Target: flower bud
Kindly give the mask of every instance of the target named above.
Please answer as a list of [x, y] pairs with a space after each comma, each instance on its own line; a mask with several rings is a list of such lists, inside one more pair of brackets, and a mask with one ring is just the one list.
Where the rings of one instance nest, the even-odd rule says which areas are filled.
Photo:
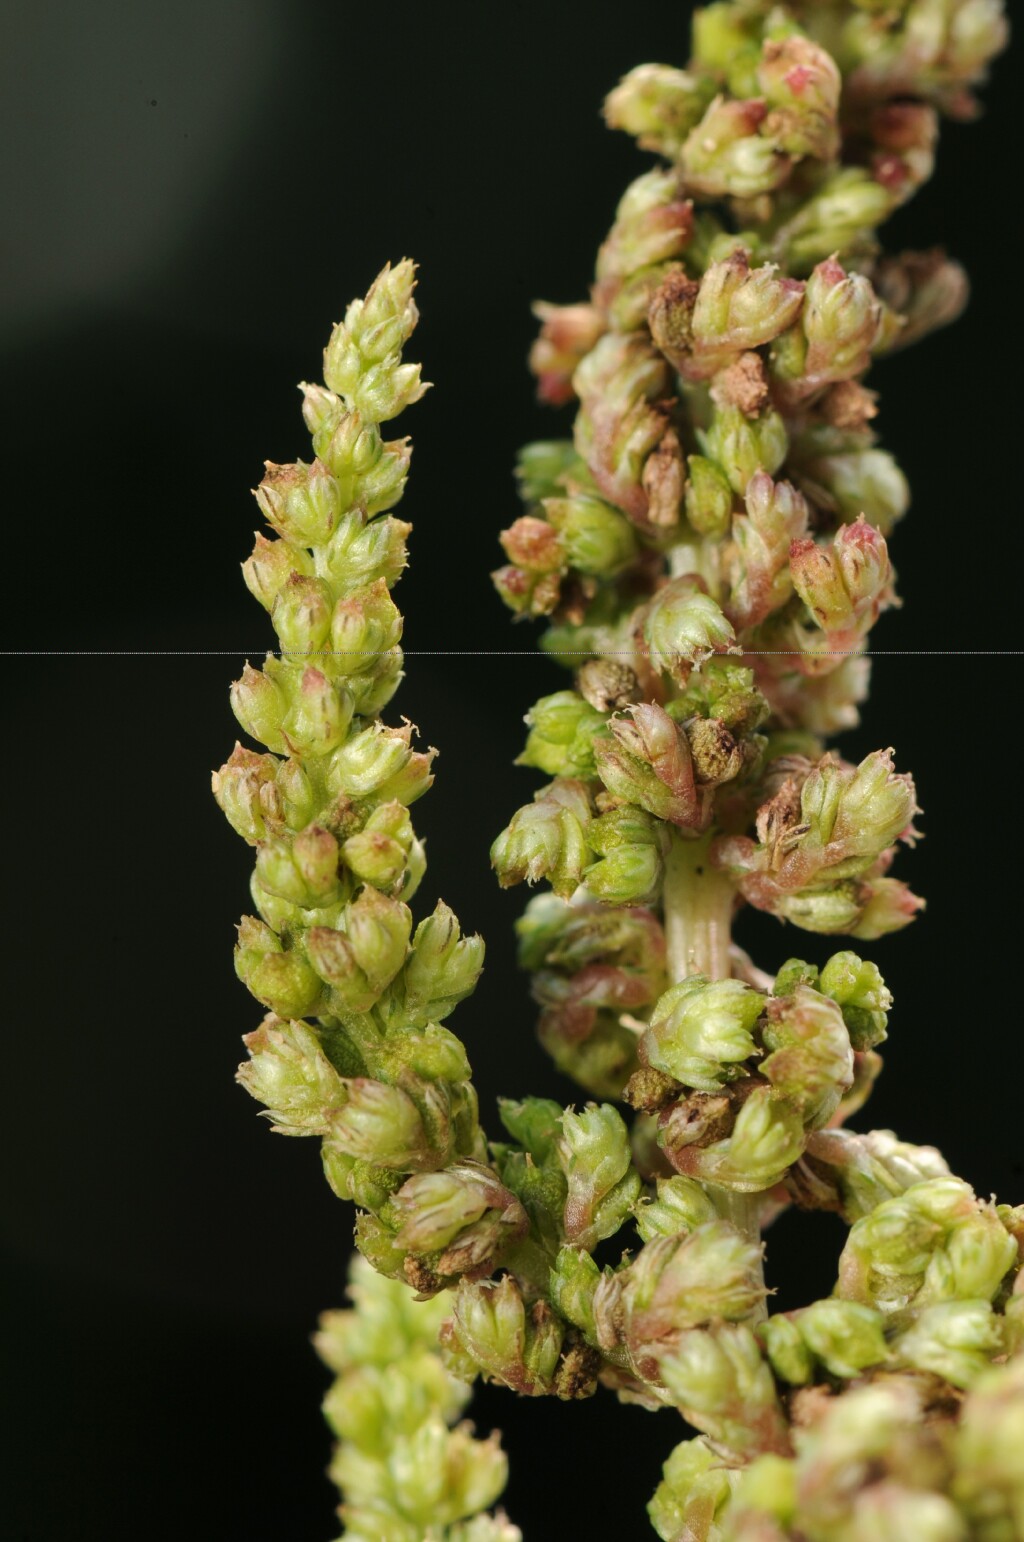
[[637, 553], [637, 542], [632, 526], [618, 511], [599, 499], [580, 495], [570, 497], [545, 499], [543, 505], [547, 520], [558, 534], [560, 545], [569, 564], [582, 573], [602, 577], [612, 576], [633, 560]]
[[687, 460], [689, 475], [685, 495], [686, 517], [697, 534], [717, 539], [725, 535], [730, 525], [733, 503], [733, 493], [727, 477], [713, 462], [700, 455], [690, 455]]
[[533, 1097], [529, 1097], [520, 1101], [498, 1098], [499, 1115], [506, 1130], [514, 1140], [523, 1146], [537, 1164], [545, 1164], [555, 1156], [564, 1109], [553, 1100]]
[[562, 1332], [546, 1303], [537, 1301], [528, 1318], [521, 1294], [513, 1279], [506, 1274], [497, 1284], [490, 1282], [471, 1284], [463, 1280], [454, 1294], [452, 1323], [459, 1342], [475, 1363], [490, 1377], [525, 1395], [542, 1395], [550, 1390], [561, 1344]]
[[409, 1095], [400, 1088], [370, 1079], [360, 1077], [344, 1079], [345, 1100], [342, 1106], [331, 1113], [330, 1134], [340, 1149], [356, 1159], [399, 1171], [410, 1171], [440, 1165], [433, 1150], [420, 1111]]
[[265, 924], [252, 917], [243, 917], [239, 927], [239, 940], [235, 950], [235, 972], [254, 996], [273, 1013], [285, 1018], [300, 1018], [313, 1013], [320, 1005], [323, 992], [321, 983], [297, 947], [284, 949], [276, 934]]
[[[492, 1170], [474, 1162], [462, 1161], [440, 1172], [417, 1174], [407, 1180], [391, 1199], [389, 1219], [397, 1227], [396, 1244], [414, 1253], [455, 1252], [451, 1245], [490, 1212], [494, 1212], [501, 1240], [509, 1240], [526, 1229], [527, 1217], [518, 1201], [497, 1179]], [[493, 1257], [496, 1249], [493, 1245], [483, 1258], [475, 1259], [468, 1267], [473, 1268]], [[439, 1266], [438, 1272], [445, 1274], [468, 1271]]]
[[816, 387], [826, 382], [847, 380], [862, 374], [869, 366], [872, 352], [881, 335], [882, 307], [868, 278], [858, 273], [847, 275], [840, 262], [830, 258], [816, 267], [808, 279], [802, 325], [808, 344], [803, 371], [809, 386]]
[[519, 810], [491, 847], [491, 861], [503, 888], [525, 880], [531, 884], [546, 876], [557, 894], [568, 899], [580, 883], [589, 855], [587, 831], [591, 821], [589, 796], [582, 782], [560, 779], [535, 794], [534, 803]]
[[736, 1475], [724, 1466], [720, 1457], [703, 1439], [695, 1438], [677, 1445], [664, 1464], [662, 1480], [647, 1508], [652, 1527], [663, 1542], [673, 1542], [688, 1535], [698, 1539], [703, 1532], [709, 1537], [715, 1534], [711, 1529], [726, 1507], [733, 1490]]
[[305, 577], [294, 573], [279, 591], [273, 609], [273, 622], [284, 653], [306, 655], [322, 651], [327, 643], [330, 631], [332, 598], [329, 588], [322, 579]]
[[[679, 175], [674, 171], [658, 168], [640, 176], [628, 188], [617, 206], [615, 224], [599, 251], [596, 269], [597, 283], [595, 296], [600, 304], [609, 305], [623, 281], [645, 268], [681, 257], [686, 250], [692, 230], [692, 204], [681, 195]], [[577, 381], [576, 392], [583, 395]]]
[[366, 885], [355, 900], [344, 907], [341, 928], [319, 926], [311, 928], [306, 935], [306, 945], [310, 960], [318, 975], [331, 986], [331, 1010], [334, 1015], [367, 1012], [398, 972], [405, 960], [411, 928], [411, 914], [405, 905]]
[[560, 691], [538, 701], [524, 719], [531, 729], [524, 749], [515, 764], [533, 766], [552, 776], [565, 776], [589, 779], [594, 776], [593, 737], [605, 727], [605, 713], [596, 711], [576, 691]]
[[1024, 1448], [1024, 1359], [1018, 1356], [1002, 1367], [991, 1369], [979, 1377], [965, 1399], [954, 1445], [956, 1468], [952, 1484], [953, 1495], [979, 1537], [1010, 1537], [1019, 1532], [1024, 1505], [1024, 1478], [1021, 1471], [1020, 1451]]
[[673, 1237], [686, 1234], [716, 1218], [718, 1213], [706, 1190], [694, 1180], [678, 1175], [671, 1178], [657, 1178], [656, 1183], [656, 1198], [649, 1201], [641, 1200], [635, 1211], [635, 1221], [642, 1240], [647, 1243], [662, 1237]]
[[239, 1068], [236, 1078], [248, 1093], [267, 1106], [267, 1114], [277, 1132], [294, 1135], [323, 1135], [327, 1133], [340, 1105], [344, 1102], [346, 1085], [325, 1056], [315, 1031], [303, 1022], [282, 1020], [270, 1014], [259, 1029], [243, 1037], [250, 1059]]
[[358, 508], [343, 516], [322, 557], [325, 572], [339, 598], [364, 589], [381, 580], [390, 588], [400, 577], [407, 563], [406, 541], [412, 526], [391, 516], [381, 519], [371, 519]]
[[762, 1038], [769, 1053], [759, 1068], [775, 1090], [799, 1114], [806, 1128], [817, 1128], [827, 1123], [836, 1111], [841, 1098], [853, 1083], [854, 1061], [849, 1036], [838, 1004], [807, 986], [799, 985], [788, 996], [769, 998]]
[[850, 935], [859, 940], [871, 941], [907, 926], [924, 907], [926, 902], [911, 891], [902, 881], [884, 877], [871, 880], [861, 885], [858, 894], [860, 913], [857, 923], [851, 930]]
[[610, 1105], [589, 1104], [580, 1115], [569, 1109], [563, 1115], [557, 1155], [569, 1188], [563, 1217], [566, 1239], [591, 1251], [598, 1241], [614, 1234], [624, 1223], [640, 1191], [640, 1178], [631, 1164], [628, 1133], [620, 1114]]
[[835, 1188], [835, 1197], [847, 1221], [851, 1223], [868, 1214], [884, 1201], [927, 1179], [950, 1176], [948, 1168], [938, 1149], [901, 1142], [889, 1131], [874, 1131], [859, 1135], [847, 1130], [834, 1129], [815, 1132], [809, 1137], [807, 1150], [816, 1167]]
[[739, 1074], [741, 1064], [756, 1053], [752, 1030], [765, 1006], [764, 996], [738, 980], [708, 981], [703, 975], [694, 975], [673, 986], [659, 999], [639, 1046], [642, 1061], [684, 1085], [704, 1091], [716, 1091]]
[[842, 79], [835, 62], [827, 52], [809, 39], [798, 34], [765, 40], [757, 70], [758, 85], [770, 109], [764, 128], [783, 152], [796, 157], [810, 155], [821, 160], [831, 160], [838, 149], [837, 117]]
[[533, 306], [533, 313], [542, 323], [540, 334], [530, 349], [529, 368], [538, 381], [537, 396], [542, 401], [558, 407], [574, 398], [572, 378], [581, 360], [596, 344], [605, 329], [605, 322], [597, 308], [588, 304], [559, 306], [537, 301]]
[[875, 226], [890, 213], [894, 201], [892, 193], [877, 182], [862, 168], [849, 166], [838, 168], [828, 173], [813, 194], [803, 202], [796, 214], [786, 222], [783, 232], [790, 264], [802, 271], [832, 256], [842, 257], [847, 251], [857, 250], [870, 238]]
[[321, 544], [328, 539], [343, 511], [338, 484], [322, 462], [315, 460], [311, 466], [301, 462], [285, 465], [266, 462], [266, 475], [254, 495], [262, 513], [280, 536], [300, 547]]
[[752, 477], [760, 470], [773, 476], [787, 456], [788, 439], [783, 419], [774, 409], [768, 408], [756, 419], [749, 418], [737, 407], [715, 405], [710, 428], [697, 434], [702, 451], [720, 467], [735, 492], [743, 497]]
[[628, 73], [606, 99], [604, 106], [605, 121], [610, 128], [623, 130], [637, 138], [640, 148], [654, 151], [670, 159], [675, 158], [690, 131], [701, 116], [708, 102], [709, 90], [706, 78], [663, 65], [640, 65]]
[[993, 1359], [1004, 1351], [1001, 1319], [994, 1314], [989, 1300], [958, 1300], [938, 1303], [924, 1308], [909, 1328], [894, 1340], [893, 1349], [897, 1355], [915, 1369], [936, 1375], [958, 1387], [968, 1388], [988, 1369]]
[[846, 523], [862, 518], [887, 537], [893, 526], [908, 510], [910, 497], [908, 484], [892, 456], [886, 451], [869, 448], [844, 450], [819, 456], [801, 464], [801, 483], [813, 501]]
[[414, 753], [410, 746], [413, 725], [407, 724], [401, 729], [388, 728], [376, 721], [352, 736], [332, 755], [327, 775], [328, 788], [333, 795], [343, 794], [352, 799], [397, 800], [407, 805], [425, 792], [433, 781], [428, 768], [433, 752], [423, 755]]
[[226, 764], [212, 774], [212, 789], [216, 800], [231, 825], [252, 846], [268, 835], [268, 820], [271, 830], [280, 824], [284, 813], [283, 802], [277, 787], [276, 776], [280, 762], [270, 755], [260, 755], [245, 749], [237, 743]]
[[391, 597], [384, 579], [378, 579], [362, 590], [338, 599], [329, 621], [331, 647], [337, 669], [345, 676], [379, 670], [387, 653], [398, 653], [398, 644], [402, 634], [402, 618]]
[[291, 840], [285, 837], [275, 837], [262, 842], [258, 849], [256, 864], [257, 879], [263, 889], [306, 909], [319, 908], [332, 902], [339, 896], [338, 843], [329, 831], [317, 826], [311, 826]]
[[690, 829], [704, 829], [710, 816], [710, 799], [698, 794], [687, 737], [659, 705], [642, 702], [609, 720], [610, 736], [595, 739], [592, 746], [597, 771], [608, 791], [621, 800], [638, 805], [658, 817]]
[[643, 334], [606, 334], [579, 366], [573, 384], [582, 404], [573, 430], [576, 450], [585, 462], [601, 495], [641, 526], [648, 521], [649, 498], [643, 484], [644, 463], [665, 435], [666, 417], [662, 402], [670, 393], [670, 372], [667, 362]]
[[324, 378], [326, 385], [371, 424], [391, 419], [422, 396], [427, 388], [420, 378], [420, 366], [400, 363], [401, 349], [419, 319], [412, 293], [415, 284], [414, 265], [405, 260], [392, 269], [389, 265], [379, 274], [364, 300], [352, 301], [347, 308], [344, 322], [335, 327], [324, 354]]
[[455, 913], [439, 900], [433, 913], [420, 922], [414, 935], [411, 953], [403, 974], [403, 1018], [411, 1027], [445, 1019], [458, 1003], [467, 997], [474, 989], [483, 966], [484, 944], [482, 937], [474, 935], [463, 937]]
[[761, 1247], [747, 1240], [728, 1222], [717, 1218], [682, 1236], [662, 1238], [644, 1245], [636, 1259], [619, 1276], [625, 1337], [633, 1365], [642, 1379], [657, 1379], [660, 1357], [674, 1348], [685, 1331], [714, 1319], [738, 1320], [753, 1312], [763, 1300], [765, 1292], [761, 1274]]
[[287, 753], [287, 746], [280, 727], [286, 710], [284, 698], [278, 686], [265, 672], [255, 670], [246, 662], [241, 678], [232, 684], [230, 697], [232, 709], [243, 730], [273, 751]]
[[588, 892], [595, 900], [608, 905], [642, 905], [651, 902], [659, 890], [668, 838], [664, 826], [655, 818], [639, 808], [624, 806], [591, 821], [586, 838], [589, 849], [599, 859], [585, 868], [583, 875]]
[[582, 1247], [565, 1246], [560, 1248], [550, 1273], [549, 1296], [553, 1306], [560, 1316], [580, 1330], [589, 1343], [597, 1343], [594, 1309], [594, 1293], [602, 1277], [601, 1271], [590, 1254]]
[[765, 103], [757, 100], [730, 100], [719, 96], [710, 105], [683, 145], [680, 160], [688, 187], [709, 198], [753, 198], [777, 189], [788, 177], [793, 163], [773, 139], [759, 136], [766, 113]]
[[818, 988], [840, 1006], [853, 1048], [857, 1051], [869, 1050], [884, 1041], [887, 1035], [887, 1017], [893, 999], [875, 963], [862, 960], [853, 952], [845, 951], [832, 956], [822, 970]]
[[[358, 880], [386, 893], [402, 888], [410, 865], [415, 861], [414, 850], [418, 845], [407, 810], [396, 800], [378, 806], [370, 815], [361, 831], [345, 840], [341, 848], [342, 861]], [[408, 898], [404, 891], [401, 897]]]
[[342, 508], [372, 517], [394, 506], [404, 494], [412, 448], [407, 438], [384, 443], [375, 422], [368, 421], [358, 412], [349, 410], [337, 395], [303, 383], [304, 399], [303, 414], [312, 434], [314, 450], [338, 482]]
[[692, 357], [683, 372], [690, 379], [706, 379], [724, 366], [731, 357], [766, 344], [791, 325], [801, 312], [805, 286], [797, 280], [777, 276], [778, 268], [772, 263], [751, 270], [749, 253], [740, 246], [721, 262], [712, 263], [702, 278], [691, 318]]
[[792, 547], [805, 533], [809, 518], [808, 506], [802, 495], [787, 481], [774, 482], [766, 472], [758, 471], [751, 477], [745, 492], [746, 513], [733, 519], [733, 535], [736, 543], [739, 572], [734, 579], [729, 611], [738, 626], [747, 627], [757, 624], [783, 605], [792, 593], [790, 557]]
[[889, 344], [890, 349], [902, 348], [920, 340], [931, 332], [956, 320], [966, 306], [969, 290], [967, 276], [960, 264], [949, 259], [943, 250], [937, 248], [926, 252], [907, 252], [881, 259], [875, 271], [874, 280], [877, 291], [886, 304], [902, 318], [904, 324]]
[[790, 553], [790, 568], [793, 585], [824, 632], [827, 645], [836, 650], [855, 647], [891, 598], [891, 569], [884, 537], [862, 518], [842, 527], [835, 535], [831, 551], [809, 539], [794, 541]]
[[250, 592], [268, 611], [272, 611], [279, 592], [293, 575], [311, 577], [314, 571], [313, 559], [305, 548], [284, 540], [269, 541], [257, 531], [253, 553], [242, 566], [243, 577]]
[[[800, 1338], [815, 1362], [823, 1366], [828, 1375], [851, 1380], [867, 1369], [886, 1360], [889, 1352], [883, 1334], [882, 1318], [875, 1310], [857, 1303], [827, 1298], [789, 1315], [788, 1319], [796, 1328]], [[774, 1367], [775, 1361], [772, 1347], [773, 1325], [787, 1319], [771, 1317], [759, 1331], [764, 1337]]]
[[727, 651], [735, 644], [735, 633], [716, 602], [699, 587], [700, 581], [692, 574], [668, 581], [659, 589], [646, 609], [642, 630], [652, 669], [667, 673], [679, 684], [685, 685], [692, 669], [715, 653]]
[[717, 1322], [708, 1327], [685, 1331], [660, 1365], [664, 1382], [689, 1423], [704, 1433], [719, 1452], [738, 1460], [761, 1452], [790, 1453], [787, 1425], [775, 1391], [772, 1375], [751, 1329], [739, 1323]]

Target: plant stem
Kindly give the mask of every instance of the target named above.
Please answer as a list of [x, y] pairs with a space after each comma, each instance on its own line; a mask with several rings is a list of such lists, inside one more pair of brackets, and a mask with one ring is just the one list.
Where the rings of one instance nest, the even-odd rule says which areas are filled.
[[667, 859], [663, 893], [664, 926], [667, 948], [668, 973], [675, 984], [696, 972], [712, 980], [728, 978], [731, 972], [729, 955], [734, 889], [728, 877], [713, 868], [708, 857], [710, 838], [688, 840], [673, 834], [671, 848]]
[[[731, 923], [735, 891], [728, 877], [713, 867], [709, 859], [710, 836], [691, 841], [674, 834], [666, 865], [663, 893], [663, 922], [666, 940], [668, 973], [674, 984], [697, 972], [712, 980], [730, 977], [730, 959]], [[706, 1183], [705, 1187], [720, 1214], [750, 1240], [760, 1243], [760, 1196], [756, 1193], [745, 1193]], [[763, 1303], [754, 1317], [759, 1321], [768, 1315]]]

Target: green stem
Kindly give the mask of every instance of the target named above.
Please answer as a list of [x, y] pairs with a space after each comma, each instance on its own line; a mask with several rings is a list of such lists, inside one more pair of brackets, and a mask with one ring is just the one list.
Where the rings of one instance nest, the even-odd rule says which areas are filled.
[[664, 926], [667, 946], [668, 972], [674, 984], [698, 972], [713, 980], [728, 978], [731, 972], [730, 959], [731, 921], [735, 891], [730, 880], [711, 865], [709, 858], [710, 837], [690, 841], [674, 834], [667, 861], [663, 893]]
[[[674, 984], [697, 972], [712, 980], [729, 978], [731, 971], [730, 957], [731, 925], [735, 891], [728, 877], [714, 868], [709, 859], [710, 835], [693, 841], [674, 834], [666, 865], [663, 893], [663, 922], [666, 940], [668, 973]], [[749, 1240], [760, 1243], [760, 1194], [744, 1193], [707, 1183], [703, 1184], [721, 1216], [733, 1223]], [[767, 1316], [767, 1310], [763, 1305], [756, 1314], [757, 1321]]]

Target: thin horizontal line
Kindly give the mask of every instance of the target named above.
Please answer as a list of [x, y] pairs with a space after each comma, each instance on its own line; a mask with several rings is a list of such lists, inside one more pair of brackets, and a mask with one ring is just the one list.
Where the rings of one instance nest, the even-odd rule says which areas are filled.
[[[535, 650], [492, 649], [320, 650], [306, 652], [257, 648], [253, 649], [96, 649], [0, 650], [0, 658], [172, 658], [273, 656], [288, 659], [310, 658], [437, 657], [529, 658], [552, 661], [565, 658], [632, 658], [637, 656], [636, 649], [596, 654], [592, 650], [560, 649], [551, 653]], [[757, 650], [742, 649], [719, 656], [735, 658], [779, 657], [812, 658], [947, 657], [1023, 657], [1024, 649], [923, 649], [823, 650], [805, 653], [800, 650]]]

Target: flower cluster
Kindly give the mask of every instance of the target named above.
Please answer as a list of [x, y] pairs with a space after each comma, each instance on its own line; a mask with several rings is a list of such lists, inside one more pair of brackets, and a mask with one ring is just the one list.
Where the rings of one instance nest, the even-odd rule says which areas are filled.
[[[577, 405], [572, 437], [524, 449], [518, 470], [525, 511], [505, 530], [496, 587], [517, 618], [547, 618], [542, 645], [574, 678], [532, 706], [521, 762], [548, 780], [493, 843], [500, 883], [547, 882], [519, 922], [520, 960], [532, 974], [543, 1044], [587, 1097], [575, 1107], [538, 1096], [500, 1102], [501, 1140], [484, 1137], [464, 1047], [444, 1022], [475, 985], [483, 952], [443, 904], [414, 927], [410, 904], [424, 868], [408, 807], [431, 783], [431, 753], [379, 719], [401, 676], [401, 619], [392, 599], [409, 527], [394, 517], [411, 452], [379, 429], [424, 391], [418, 368], [401, 356], [416, 320], [411, 264], [386, 269], [330, 336], [322, 387], [303, 387], [314, 461], [269, 469], [256, 498], [276, 538], [258, 536], [245, 581], [270, 613], [281, 647], [234, 687], [235, 715], [263, 751], [238, 747], [213, 782], [226, 817], [255, 849], [254, 915], [240, 925], [237, 972], [268, 1012], [238, 1076], [281, 1133], [319, 1137], [329, 1184], [358, 1207], [354, 1310], [327, 1319], [319, 1347], [339, 1378], [327, 1402], [349, 1537], [513, 1542], [517, 1529], [486, 1511], [505, 1481], [501, 1452], [454, 1423], [477, 1376], [529, 1397], [588, 1398], [601, 1386], [652, 1409], [674, 1408], [698, 1434], [671, 1455], [649, 1515], [665, 1542], [867, 1542], [868, 1538], [1009, 1542], [1023, 1535], [1024, 1210], [979, 1200], [933, 1149], [843, 1127], [870, 1094], [893, 1002], [875, 964], [848, 949], [764, 974], [730, 940], [734, 913], [746, 904], [813, 933], [870, 941], [909, 924], [923, 903], [889, 869], [918, 812], [914, 784], [886, 749], [847, 764], [824, 741], [858, 719], [870, 629], [896, 598], [887, 542], [910, 496], [898, 466], [876, 441], [877, 397], [862, 381], [873, 360], [955, 317], [966, 293], [962, 272], [940, 253], [882, 255], [876, 229], [931, 173], [939, 114], [963, 117], [1006, 31], [1000, 0], [724, 0], [696, 12], [691, 64], [634, 69], [608, 97], [606, 116], [666, 163], [636, 179], [619, 206], [586, 302], [543, 306], [531, 363], [544, 401]], [[850, 1227], [831, 1297], [768, 1316], [760, 1231], [787, 1204], [835, 1211]]]

